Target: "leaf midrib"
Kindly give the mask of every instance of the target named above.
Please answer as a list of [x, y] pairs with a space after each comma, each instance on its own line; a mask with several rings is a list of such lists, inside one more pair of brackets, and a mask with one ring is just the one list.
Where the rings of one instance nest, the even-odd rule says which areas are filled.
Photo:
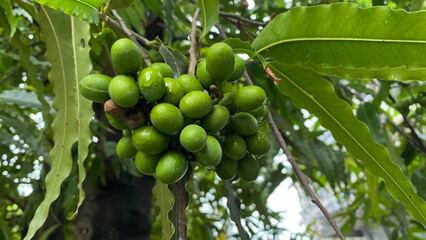
[[414, 207], [424, 220], [426, 221], [426, 217], [424, 216], [420, 210], [412, 200], [405, 192], [401, 186], [398, 183], [378, 162], [370, 153], [370, 152], [361, 145], [352, 134], [346, 130], [346, 128], [342, 126], [340, 122], [321, 105], [318, 101], [305, 91], [301, 88], [286, 75], [270, 64], [269, 67], [273, 69], [279, 73], [288, 80], [291, 84], [297, 88], [304, 94], [309, 98], [318, 106], [337, 123], [340, 128], [344, 130], [350, 137], [363, 151], [367, 153], [367, 154], [385, 173], [394, 183]]
[[258, 54], [268, 49], [281, 44], [296, 42], [313, 41], [344, 41], [363, 42], [372, 42], [393, 43], [405, 43], [422, 44], [426, 44], [426, 40], [412, 40], [390, 39], [386, 39], [364, 38], [325, 38], [320, 37], [316, 38], [293, 38], [281, 40], [265, 46], [258, 51], [257, 52]]

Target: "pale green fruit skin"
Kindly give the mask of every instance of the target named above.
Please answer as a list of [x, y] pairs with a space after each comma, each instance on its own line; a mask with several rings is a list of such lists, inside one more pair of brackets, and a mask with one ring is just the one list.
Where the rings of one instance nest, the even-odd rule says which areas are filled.
[[126, 130], [128, 129], [124, 130], [123, 131], [123, 136], [131, 136], [132, 134], [131, 130]]
[[111, 0], [110, 7], [113, 9], [125, 9], [129, 7], [131, 5], [132, 5], [135, 0]]
[[241, 58], [239, 56], [235, 55], [234, 58], [235, 61], [234, 65], [234, 69], [228, 81], [233, 81], [238, 80], [243, 76], [245, 68], [245, 61]]
[[133, 158], [136, 154], [137, 151], [132, 142], [132, 137], [130, 136], [123, 136], [119, 141], [117, 144], [116, 148], [116, 152], [117, 156], [123, 159], [129, 159]]
[[223, 142], [222, 147], [223, 145], [223, 152], [229, 159], [234, 160], [239, 160], [243, 158], [246, 154], [247, 152], [247, 147], [246, 143], [243, 138], [240, 137], [236, 135], [228, 135], [230, 136], [226, 136], [224, 141]]
[[180, 101], [184, 95], [184, 92], [178, 81], [175, 80], [171, 78], [164, 78], [166, 89], [166, 90], [162, 98], [162, 101], [165, 102], [170, 103], [174, 105], [178, 105]]
[[221, 179], [225, 180], [229, 180], [233, 179], [236, 175], [238, 167], [238, 162], [233, 160], [228, 159], [226, 156], [223, 156], [221, 161], [220, 162], [216, 167], [215, 170], [217, 174]]
[[156, 175], [160, 181], [166, 184], [171, 184], [176, 182], [180, 180], [185, 174], [188, 168], [188, 162], [183, 154], [175, 151], [171, 151], [163, 155], [159, 161], [156, 168]]
[[224, 81], [228, 79], [231, 75], [234, 69], [235, 60], [233, 51], [231, 47], [225, 43], [222, 42], [213, 44], [209, 49], [206, 58], [206, 68], [212, 77], [214, 79], [218, 81]]
[[165, 150], [168, 145], [170, 141], [170, 137], [160, 132], [153, 126], [144, 126], [135, 130], [134, 129], [132, 136], [132, 140], [133, 144], [138, 151], [144, 152], [148, 154], [156, 154], [160, 153]]
[[124, 75], [118, 75], [112, 79], [109, 85], [108, 90], [110, 96], [114, 103], [121, 107], [124, 107], [128, 108], [133, 106], [140, 100], [140, 95], [138, 87], [134, 79], [128, 76]]
[[213, 108], [213, 104], [211, 99], [209, 95], [201, 91], [193, 91], [183, 96], [179, 104], [179, 107], [183, 114], [188, 117], [194, 119], [199, 119], [203, 117], [209, 113], [212, 109]]
[[215, 138], [211, 136], [207, 136], [207, 141], [205, 147], [200, 151], [194, 153], [194, 155], [197, 161], [198, 162], [205, 167], [206, 170], [212, 170], [218, 165], [222, 158], [222, 149], [220, 143]]
[[265, 91], [261, 88], [257, 86], [246, 86], [244, 87], [239, 89], [236, 94], [235, 96], [234, 103], [237, 108], [241, 111], [245, 112], [253, 110], [258, 108], [263, 105], [266, 100], [266, 95]]
[[201, 84], [196, 78], [192, 76], [187, 74], [182, 74], [177, 80], [182, 88], [184, 92], [184, 94], [186, 94], [192, 91], [203, 91], [203, 88]]
[[214, 105], [212, 111], [204, 117], [201, 120], [201, 125], [206, 131], [214, 133], [220, 131], [225, 127], [229, 120], [230, 116], [229, 110], [224, 106], [220, 105]]
[[165, 78], [173, 78], [174, 76], [173, 70], [168, 64], [164, 63], [152, 63], [154, 64], [150, 65], [150, 68], [152, 68], [156, 70]]
[[88, 99], [94, 102], [101, 103], [105, 103], [110, 97], [108, 91], [108, 87], [112, 79], [112, 78], [102, 74], [90, 74], [81, 79], [79, 83], [80, 87], [80, 91], [83, 96]]
[[268, 117], [269, 113], [269, 109], [267, 105], [263, 105], [258, 108], [248, 112], [249, 113], [255, 117], [259, 124], [260, 125], [266, 121]]
[[112, 45], [111, 50], [111, 59], [112, 63], [118, 74], [135, 75], [140, 69], [142, 65], [142, 55], [137, 45], [131, 40], [126, 38], [123, 38], [118, 40]]
[[231, 117], [230, 122], [231, 120], [231, 126], [232, 130], [236, 132], [238, 135], [243, 136], [248, 136], [252, 135], [256, 133], [258, 129], [258, 123], [255, 117], [248, 113], [243, 112], [239, 112], [232, 116]]
[[148, 68], [143, 69], [138, 76], [138, 83], [141, 94], [148, 102], [154, 102], [161, 99], [163, 96], [166, 90], [165, 82], [163, 77], [157, 70], [148, 67]]
[[197, 77], [203, 88], [209, 91], [210, 90], [210, 86], [214, 84], [214, 81], [212, 77], [206, 68], [206, 59], [204, 59], [200, 61], [197, 67], [196, 74]]
[[243, 180], [248, 181], [252, 181], [256, 180], [258, 176], [260, 171], [258, 162], [257, 161], [252, 154], [247, 154], [244, 158], [238, 161], [238, 166], [237, 175]]
[[188, 151], [193, 152], [197, 152], [201, 150], [205, 147], [207, 140], [207, 135], [204, 129], [201, 127], [197, 125], [193, 124], [186, 126], [182, 131], [180, 135], [180, 142], [182, 146], [183, 147]]
[[182, 114], [179, 109], [175, 106], [169, 103], [161, 103], [154, 106], [151, 111], [150, 116], [151, 122], [156, 129], [163, 133], [168, 134], [174, 134], [180, 131], [183, 127], [184, 123], [184, 119]]
[[128, 130], [128, 128], [123, 122], [121, 116], [112, 116], [107, 113], [105, 113], [105, 114], [111, 125], [113, 127], [120, 130]]
[[265, 133], [258, 131], [257, 133], [247, 138], [246, 139], [247, 148], [250, 153], [257, 155], [263, 155], [267, 153], [269, 151], [270, 147], [270, 143], [269, 139]]
[[135, 162], [136, 167], [142, 174], [147, 175], [151, 175], [155, 174], [157, 165], [159, 161], [162, 156], [162, 154], [147, 154], [143, 152], [139, 151], [136, 153]]

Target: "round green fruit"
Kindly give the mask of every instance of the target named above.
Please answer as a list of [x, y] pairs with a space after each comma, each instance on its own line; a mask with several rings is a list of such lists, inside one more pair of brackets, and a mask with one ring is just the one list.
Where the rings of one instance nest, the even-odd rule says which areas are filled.
[[214, 84], [214, 81], [209, 72], [207, 71], [206, 66], [206, 59], [204, 59], [200, 61], [197, 67], [196, 74], [197, 78], [203, 87], [205, 89], [209, 91], [210, 90], [210, 86]]
[[212, 170], [218, 165], [222, 158], [222, 149], [220, 144], [217, 139], [211, 136], [207, 136], [207, 141], [205, 147], [200, 151], [194, 153], [194, 155], [197, 161], [207, 169], [205, 170]]
[[248, 113], [243, 112], [239, 112], [232, 116], [231, 117], [230, 122], [231, 120], [231, 126], [232, 130], [236, 132], [238, 135], [243, 136], [248, 136], [252, 135], [256, 133], [258, 129], [258, 123], [255, 117]]
[[114, 103], [119, 106], [127, 108], [133, 106], [139, 101], [140, 97], [139, 90], [137, 85], [133, 78], [125, 75], [118, 75], [112, 79], [109, 85], [108, 90], [110, 96]]
[[236, 175], [236, 174], [238, 167], [238, 162], [236, 161], [231, 160], [225, 156], [223, 156], [220, 162], [216, 167], [215, 170], [217, 174], [221, 179], [225, 180], [229, 180], [233, 179]]
[[142, 65], [142, 55], [140, 50], [136, 44], [132, 40], [125, 38], [121, 38], [114, 43], [111, 48], [111, 59], [112, 63], [118, 74], [135, 75], [140, 69]]
[[90, 74], [81, 79], [79, 83], [80, 87], [81, 94], [86, 98], [94, 102], [101, 103], [103, 103], [107, 101], [110, 97], [108, 91], [108, 87], [112, 79], [109, 77], [105, 75], [101, 74]]
[[188, 117], [194, 119], [198, 119], [203, 117], [209, 113], [212, 109], [213, 108], [213, 104], [211, 99], [209, 95], [204, 92], [200, 91], [193, 91], [189, 93], [188, 93], [180, 100], [179, 107], [183, 114]]
[[257, 155], [261, 155], [265, 154], [269, 151], [270, 147], [270, 143], [269, 139], [265, 133], [258, 131], [257, 133], [247, 138], [246, 139], [247, 148], [250, 153]]
[[135, 0], [111, 0], [110, 5], [111, 8], [114, 9], [125, 9], [129, 7], [131, 5], [132, 5]]
[[188, 168], [188, 162], [183, 154], [175, 151], [171, 151], [163, 155], [160, 159], [157, 165], [156, 170], [156, 175], [160, 181], [166, 184], [171, 184], [176, 182], [180, 180], [185, 174]]
[[131, 130], [124, 130], [122, 131], [123, 135], [124, 136], [131, 136], [132, 134]]
[[269, 109], [267, 105], [262, 105], [262, 106], [258, 108], [248, 112], [249, 113], [255, 117], [259, 124], [260, 125], [266, 121], [269, 115]]
[[147, 154], [143, 152], [139, 151], [136, 153], [135, 162], [136, 167], [142, 174], [147, 175], [152, 175], [156, 173], [156, 168], [159, 161], [162, 156], [162, 154]]
[[184, 119], [182, 114], [179, 109], [175, 106], [169, 103], [161, 103], [154, 106], [151, 111], [150, 116], [151, 122], [156, 129], [163, 133], [168, 134], [173, 134], [179, 132], [183, 127], [184, 123]]
[[231, 47], [225, 43], [222, 42], [213, 44], [209, 49], [206, 59], [206, 68], [214, 80], [222, 82], [228, 79], [231, 75], [234, 69], [235, 60], [233, 51]]
[[173, 70], [168, 64], [159, 62], [161, 63], [152, 63], [154, 64], [150, 65], [150, 68], [152, 68], [156, 70], [165, 78], [173, 78], [174, 76]]
[[152, 68], [148, 67], [148, 68], [143, 69], [138, 76], [138, 83], [141, 94], [148, 102], [154, 102], [161, 99], [163, 96], [165, 92], [166, 88], [164, 79], [162, 75], [156, 70]]
[[246, 86], [244, 87], [239, 89], [236, 94], [235, 97], [234, 102], [236, 107], [241, 111], [245, 112], [253, 110], [258, 108], [263, 105], [266, 100], [266, 94], [264, 90], [260, 87], [256, 86]]
[[177, 81], [172, 78], [164, 78], [166, 89], [166, 90], [162, 98], [162, 101], [165, 102], [170, 103], [174, 105], [178, 105], [180, 101], [184, 95], [184, 92], [178, 81]]
[[252, 154], [247, 154], [244, 158], [238, 161], [238, 168], [237, 173], [240, 178], [246, 181], [252, 181], [256, 180], [258, 176], [260, 171], [259, 166], [257, 161]]
[[207, 135], [204, 129], [201, 127], [197, 125], [193, 124], [186, 126], [182, 131], [180, 135], [180, 142], [182, 146], [183, 147], [188, 151], [193, 152], [197, 152], [201, 150], [205, 147], [207, 139]]
[[236, 135], [228, 135], [230, 136], [226, 136], [224, 141], [223, 142], [222, 147], [223, 145], [223, 152], [229, 159], [234, 160], [239, 160], [243, 158], [246, 154], [247, 152], [247, 147], [246, 143], [243, 138], [240, 137]]
[[228, 110], [225, 106], [219, 105], [214, 105], [212, 111], [205, 116], [201, 119], [201, 125], [206, 131], [214, 133], [220, 131], [225, 127], [229, 120], [230, 116], [230, 114]]
[[160, 132], [153, 126], [144, 126], [133, 131], [132, 140], [133, 144], [138, 151], [144, 152], [148, 154], [156, 154], [160, 153], [165, 150], [168, 145], [171, 139], [166, 135]]
[[113, 127], [120, 130], [128, 130], [128, 128], [124, 123], [121, 117], [122, 116], [114, 116], [110, 115], [107, 113], [105, 113], [106, 116], [108, 120], [112, 127]]
[[192, 76], [187, 74], [182, 74], [177, 80], [182, 88], [184, 92], [184, 94], [186, 94], [192, 91], [203, 91], [203, 88], [201, 84], [196, 78]]
[[116, 150], [117, 156], [123, 159], [130, 159], [134, 157], [135, 156], [137, 151], [132, 142], [132, 137], [130, 136], [123, 136], [119, 141], [116, 146]]
[[234, 69], [228, 81], [233, 81], [238, 80], [243, 76], [245, 68], [245, 61], [241, 58], [239, 56], [235, 55], [234, 58], [235, 62], [234, 65]]

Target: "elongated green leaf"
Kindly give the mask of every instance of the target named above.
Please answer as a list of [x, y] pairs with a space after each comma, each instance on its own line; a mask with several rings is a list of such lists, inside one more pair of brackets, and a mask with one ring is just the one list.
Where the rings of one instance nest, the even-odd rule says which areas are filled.
[[243, 227], [241, 221], [241, 212], [240, 201], [233, 190], [231, 182], [227, 180], [224, 181], [227, 192], [227, 199], [228, 197], [227, 203], [228, 209], [229, 209], [232, 221], [236, 224], [239, 234], [242, 240], [248, 240], [249, 236], [245, 229]]
[[99, 23], [99, 16], [98, 11], [100, 7], [106, 0], [35, 0], [36, 2], [54, 9], [60, 11], [70, 15], [79, 17], [82, 20], [97, 24]]
[[202, 36], [201, 34], [200, 39], [203, 38], [218, 21], [219, 13], [219, 1], [217, 0], [197, 0], [197, 5], [200, 9], [200, 13], [199, 20], [203, 29]]
[[410, 215], [415, 219], [426, 226], [426, 202], [415, 193], [412, 185], [408, 178], [404, 175], [399, 167], [391, 161], [386, 148], [374, 142], [366, 125], [357, 119], [355, 117], [349, 105], [344, 101], [337, 97], [331, 84], [321, 76], [312, 71], [303, 68], [296, 65], [289, 65], [282, 63], [272, 63], [268, 65], [273, 71], [282, 81], [279, 85], [279, 90], [284, 94], [290, 97], [293, 103], [296, 107], [306, 109], [317, 117], [322, 125], [326, 128], [330, 130], [336, 140], [344, 145], [349, 153], [355, 157], [363, 161], [365, 168], [371, 173], [384, 179], [388, 190], [393, 196], [405, 204]]
[[162, 239], [170, 239], [174, 233], [174, 229], [172, 224], [169, 219], [168, 216], [169, 211], [172, 209], [174, 202], [175, 201], [174, 196], [170, 190], [169, 191], [168, 185], [161, 182], [160, 180], [156, 179], [156, 183], [153, 189], [153, 194], [156, 200], [155, 201], [156, 205], [160, 208], [160, 220], [162, 227]]
[[23, 90], [6, 90], [0, 93], [0, 103], [11, 104], [15, 104], [21, 107], [29, 107], [35, 109], [41, 109], [42, 107], [41, 103], [39, 102], [35, 93]]
[[311, 7], [297, 7], [275, 17], [256, 38], [252, 45], [261, 55], [291, 64], [298, 63], [324, 75], [336, 75], [347, 78], [377, 78], [403, 80], [426, 80], [426, 51], [426, 33], [424, 29], [426, 25], [426, 11], [408, 13], [403, 10], [393, 10], [388, 7], [377, 7], [362, 9], [355, 4], [347, 3], [328, 4]]
[[7, 19], [9, 23], [10, 28], [10, 32], [9, 35], [11, 38], [14, 34], [16, 30], [17, 24], [15, 19], [12, 13], [12, 7], [11, 0], [4, 0], [0, 1], [0, 8], [2, 8], [5, 13]]
[[181, 75], [187, 72], [188, 66], [187, 60], [184, 55], [170, 47], [166, 47], [163, 43], [160, 47], [159, 52], [163, 57], [166, 63], [172, 67], [174, 74], [174, 78], [176, 79]]
[[264, 58], [261, 55], [257, 54], [256, 50], [250, 45], [250, 43], [242, 41], [242, 40], [235, 38], [229, 38], [223, 41], [223, 42], [227, 44], [232, 48], [234, 53], [243, 53], [248, 55], [250, 60], [254, 58], [257, 59], [262, 63], [264, 69], [266, 66], [266, 62]]
[[170, 44], [172, 40], [173, 36], [174, 22], [174, 15], [173, 8], [174, 10], [175, 1], [173, 0], [163, 0], [162, 2], [163, 4], [162, 9], [164, 17], [165, 24], [165, 28], [164, 41], [166, 44]]
[[46, 189], [46, 194], [44, 199], [37, 209], [34, 217], [31, 222], [25, 239], [31, 239], [35, 233], [43, 224], [47, 217], [51, 203], [56, 200], [60, 193], [62, 183], [69, 174], [72, 167], [72, 162], [71, 149], [74, 143], [78, 140], [78, 154], [80, 185], [80, 203], [84, 195], [81, 186], [85, 173], [83, 163], [88, 151], [88, 145], [91, 140], [89, 124], [93, 114], [90, 101], [82, 97], [79, 91], [79, 86], [78, 81], [84, 76], [90, 73], [92, 67], [89, 55], [89, 49], [90, 27], [88, 23], [62, 13], [42, 6], [39, 13], [39, 22], [41, 29], [41, 36], [47, 47], [46, 57], [52, 64], [52, 68], [48, 76], [54, 87], [55, 97], [53, 105], [57, 113], [52, 125], [52, 129], [54, 136], [54, 146], [50, 152], [51, 168], [45, 179]]

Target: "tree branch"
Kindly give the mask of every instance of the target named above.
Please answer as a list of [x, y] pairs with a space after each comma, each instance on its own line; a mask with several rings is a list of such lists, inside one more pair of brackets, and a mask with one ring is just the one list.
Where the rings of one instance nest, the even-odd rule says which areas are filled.
[[185, 206], [183, 194], [180, 181], [174, 184], [176, 184], [177, 201], [178, 215], [178, 233], [179, 239], [186, 239], [185, 232], [185, 227], [184, 214]]
[[196, 23], [200, 13], [200, 9], [198, 8], [197, 8], [193, 16], [191, 29], [190, 38], [191, 42], [189, 52], [190, 56], [190, 60], [188, 70], [188, 74], [192, 76], [195, 76], [195, 69], [197, 61], [196, 52], [197, 42], [196, 38], [197, 28]]
[[219, 14], [219, 16], [231, 18], [236, 19], [240, 21], [246, 25], [261, 26], [266, 26], [267, 24], [268, 23], [256, 21], [249, 19], [243, 17], [235, 14], [233, 14], [226, 12], [220, 11]]

